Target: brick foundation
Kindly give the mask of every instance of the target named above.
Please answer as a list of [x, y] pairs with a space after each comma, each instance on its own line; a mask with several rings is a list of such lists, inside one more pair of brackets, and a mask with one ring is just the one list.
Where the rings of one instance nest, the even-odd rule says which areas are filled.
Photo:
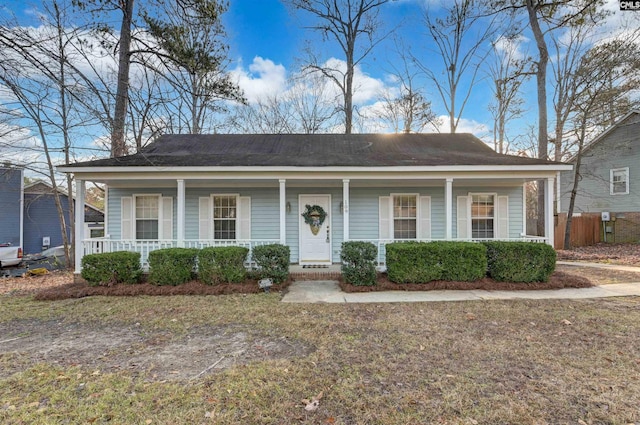
[[[608, 225], [613, 227], [613, 233], [607, 233], [607, 242], [628, 243], [630, 242], [635, 243], [640, 242], [640, 212], [627, 212], [623, 213], [615, 213], [615, 221], [611, 222]], [[613, 236], [613, 240], [609, 240], [611, 236]]]

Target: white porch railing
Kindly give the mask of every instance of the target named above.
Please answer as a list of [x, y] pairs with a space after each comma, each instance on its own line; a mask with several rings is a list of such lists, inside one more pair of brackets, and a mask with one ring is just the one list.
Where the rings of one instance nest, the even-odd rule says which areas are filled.
[[[148, 269], [148, 256], [150, 252], [158, 249], [178, 247], [178, 240], [119, 240], [103, 238], [83, 240], [83, 255], [108, 252], [123, 251], [139, 252], [141, 256], [141, 267]], [[252, 251], [255, 246], [280, 243], [276, 238], [260, 240], [183, 240], [182, 246], [188, 248], [202, 248], [214, 246], [241, 246], [249, 249], [248, 259], [251, 258]], [[398, 242], [423, 242], [438, 241], [435, 239], [351, 239], [351, 241], [372, 242], [378, 248], [378, 256], [377, 261], [378, 265], [384, 265], [386, 260], [386, 244]], [[535, 236], [523, 236], [519, 238], [499, 239], [454, 239], [458, 241], [480, 242], [485, 241], [522, 241], [538, 243], [547, 243], [547, 238]], [[247, 262], [247, 266], [252, 265]]]
[[[401, 242], [421, 242], [444, 241], [444, 239], [350, 239], [350, 241], [355, 241], [370, 242], [377, 246], [378, 255], [377, 262], [379, 266], [386, 264], [386, 244]], [[478, 242], [489, 241], [512, 241], [540, 243], [546, 243], [547, 239], [543, 237], [533, 236], [525, 236], [518, 238], [490, 239], [452, 239], [455, 241]]]
[[[119, 240], [103, 238], [87, 239], [82, 241], [83, 251], [83, 255], [120, 251], [140, 252], [141, 256], [141, 266], [146, 269], [148, 266], [148, 259], [149, 253], [155, 250], [167, 248], [172, 248], [180, 246], [177, 240]], [[252, 250], [255, 246], [279, 243], [278, 239], [268, 240], [186, 240], [182, 241], [182, 246], [188, 248], [201, 248], [216, 246], [239, 246], [249, 248], [248, 260], [251, 258]]]

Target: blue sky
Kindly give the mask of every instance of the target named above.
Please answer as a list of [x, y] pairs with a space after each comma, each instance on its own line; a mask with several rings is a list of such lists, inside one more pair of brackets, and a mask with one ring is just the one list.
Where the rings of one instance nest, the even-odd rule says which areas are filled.
[[[309, 44], [322, 60], [343, 59], [341, 52], [333, 43], [322, 43], [319, 35], [302, 27], [316, 21], [303, 13], [292, 14], [280, 0], [230, 0], [230, 7], [223, 20], [228, 37], [230, 63], [229, 68], [238, 79], [249, 100], [254, 100], [265, 94], [286, 90], [286, 78], [299, 69], [304, 47]], [[362, 63], [359, 69], [358, 100], [360, 108], [375, 107], [379, 92], [394, 89], [394, 82], [389, 74], [393, 64], [399, 62], [392, 36], [398, 36], [425, 65], [432, 66], [436, 73], [442, 66], [427, 35], [423, 15], [426, 6], [435, 17], [442, 13], [440, 0], [394, 0], [380, 8], [380, 17], [384, 24], [383, 31], [394, 31]], [[487, 140], [491, 139], [491, 115], [488, 108], [492, 95], [486, 74], [481, 73], [473, 89], [469, 103], [462, 115], [463, 121], [459, 131], [470, 132]], [[522, 88], [526, 112], [522, 118], [512, 123], [510, 127], [511, 136], [528, 134], [530, 127], [535, 127], [537, 114], [534, 79], [530, 79]], [[38, 2], [0, 0], [0, 15], [15, 14], [23, 25], [38, 25], [33, 10], [38, 7]], [[433, 84], [420, 77], [418, 82], [428, 100], [432, 101], [432, 108], [437, 115], [447, 114]], [[624, 12], [617, 10], [618, 0], [608, 0], [609, 7], [614, 13], [607, 28], [614, 33]], [[516, 47], [520, 53], [535, 55], [535, 47], [526, 31]], [[549, 89], [549, 101], [553, 92]]]

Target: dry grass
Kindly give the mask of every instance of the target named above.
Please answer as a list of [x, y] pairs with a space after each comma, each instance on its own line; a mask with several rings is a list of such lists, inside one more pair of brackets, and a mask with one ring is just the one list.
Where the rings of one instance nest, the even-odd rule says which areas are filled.
[[599, 243], [592, 246], [576, 247], [570, 250], [557, 250], [559, 260], [568, 260], [587, 261], [636, 266], [640, 266], [640, 243]]
[[[445, 303], [304, 305], [280, 304], [278, 294], [260, 295], [145, 297], [93, 297], [71, 300], [37, 302], [26, 296], [0, 297], [0, 327], [20, 330], [20, 334], [8, 337], [25, 337], [54, 323], [95, 335], [106, 331], [137, 329], [143, 339], [110, 351], [96, 350], [93, 361], [81, 360], [89, 357], [57, 359], [39, 357], [32, 352], [5, 352], [0, 341], [0, 369], [12, 371], [0, 379], [0, 423], [15, 424], [85, 423], [180, 424], [477, 424], [626, 424], [640, 422], [640, 369], [640, 298], [562, 301], [494, 301]], [[274, 339], [284, 338], [310, 348], [294, 357], [265, 357], [216, 369], [186, 382], [156, 377], [141, 368], [116, 367], [118, 359], [124, 363], [144, 343], [161, 355], [164, 344], [208, 329], [247, 328]], [[318, 410], [306, 411], [302, 402], [323, 391]], [[90, 341], [78, 337], [75, 345], [90, 348]], [[181, 360], [187, 366], [193, 359], [185, 355]]]

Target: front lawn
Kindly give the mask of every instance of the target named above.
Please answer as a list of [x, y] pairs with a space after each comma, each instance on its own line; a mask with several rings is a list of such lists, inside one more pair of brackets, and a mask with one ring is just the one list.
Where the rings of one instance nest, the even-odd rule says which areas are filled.
[[[0, 424], [110, 423], [115, 424], [451, 424], [624, 424], [640, 422], [640, 298], [557, 301], [499, 301], [387, 304], [281, 304], [279, 294], [211, 296], [90, 297], [57, 301], [34, 301], [30, 296], [0, 295]], [[317, 410], [306, 410], [303, 400], [321, 395]]]

